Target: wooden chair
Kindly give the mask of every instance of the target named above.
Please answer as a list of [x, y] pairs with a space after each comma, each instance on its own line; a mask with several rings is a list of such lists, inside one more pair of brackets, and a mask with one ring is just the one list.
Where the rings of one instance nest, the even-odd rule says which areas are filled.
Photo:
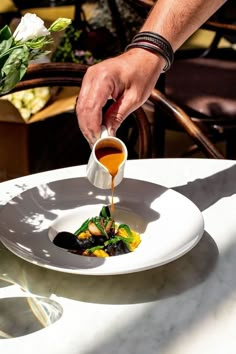
[[[50, 86], [51, 87], [63, 87], [67, 86], [72, 87], [80, 87], [84, 75], [87, 69], [86, 65], [71, 63], [45, 63], [41, 64], [32, 64], [30, 65], [26, 74], [22, 81], [18, 83], [13, 91], [25, 90], [26, 89], [36, 87]], [[150, 157], [151, 153], [151, 136], [149, 124], [146, 116], [142, 108], [140, 108], [134, 112], [135, 123], [137, 126], [138, 136], [137, 134], [138, 144], [138, 149], [137, 158], [145, 158]]]
[[[183, 47], [176, 52], [174, 63], [169, 71], [162, 75], [157, 87], [172, 101], [184, 110], [204, 133], [209, 137], [213, 143], [225, 142], [225, 157], [232, 159], [236, 159], [236, 145], [235, 141], [236, 131], [236, 97], [235, 93], [236, 73], [236, 51], [233, 44], [236, 43], [236, 25], [233, 19], [235, 19], [236, 9], [235, 1], [229, 1], [201, 27], [202, 34], [213, 33], [213, 38], [206, 48], [204, 43], [202, 47], [187, 49]], [[165, 119], [165, 121], [160, 121], [162, 116], [157, 114], [156, 139], [158, 143], [157, 152], [157, 156], [163, 156], [165, 149], [165, 131], [179, 129], [179, 125], [173, 124], [173, 120]], [[129, 2], [139, 7], [146, 13], [154, 4], [154, 0], [129, 0]], [[192, 145], [185, 153], [184, 156], [190, 156], [200, 148], [196, 145]], [[220, 46], [222, 38], [228, 42], [228, 46], [224, 47]]]
[[[224, 159], [223, 155], [210, 140], [199, 127], [199, 126], [195, 124], [187, 113], [175, 103], [165, 96], [160, 90], [154, 89], [149, 99], [154, 105], [156, 109], [158, 115], [158, 119], [165, 123], [167, 119], [171, 120], [172, 124], [176, 126], [176, 129], [180, 129], [186, 133], [193, 141], [197, 147], [206, 157], [211, 158], [220, 159]], [[160, 136], [161, 140], [164, 136]], [[156, 141], [159, 145], [161, 144]]]
[[[87, 69], [85, 65], [70, 63], [50, 63], [34, 64], [30, 65], [27, 72], [22, 81], [18, 83], [12, 92], [16, 92], [39, 87], [51, 87], [53, 92], [55, 92], [41, 112], [36, 113], [24, 126], [26, 129], [28, 150], [24, 155], [28, 154], [27, 161], [23, 158], [25, 167], [22, 174], [34, 173], [52, 169], [87, 163], [91, 150], [89, 145], [79, 129], [77, 119], [74, 111], [75, 103], [83, 77]], [[149, 122], [142, 108], [140, 108], [128, 117], [117, 132], [117, 135], [126, 143], [130, 159], [143, 158], [151, 157], [151, 134]], [[64, 101], [58, 98], [65, 89], [72, 92], [72, 96], [67, 107]], [[0, 126], [4, 124], [8, 126], [8, 131], [12, 129], [17, 130], [16, 126], [22, 129], [22, 125], [12, 119], [12, 123], [0, 122]], [[38, 117], [43, 112], [48, 112], [48, 116]], [[16, 153], [14, 156], [8, 156], [8, 159], [17, 159]], [[15, 172], [10, 172], [6, 174], [16, 176]], [[71, 102], [75, 102], [72, 107]]]
[[[226, 16], [231, 4], [236, 9], [235, 4], [229, 2], [223, 7], [208, 21], [201, 27], [215, 34], [208, 48], [181, 50], [177, 54], [175, 62], [173, 66], [165, 76], [165, 94], [179, 105], [190, 115], [192, 119], [205, 133], [215, 143], [225, 141], [225, 156], [230, 159], [236, 159], [236, 146], [235, 142], [236, 128], [236, 97], [235, 93], [236, 73], [236, 52], [232, 44], [236, 39], [236, 25], [227, 21], [232, 21]], [[222, 39], [227, 40], [229, 44], [228, 46], [219, 46]], [[193, 146], [188, 150], [191, 153], [197, 150], [197, 146]]]
[[[46, 63], [42, 64], [34, 64], [30, 65], [27, 72], [22, 81], [18, 83], [14, 90], [17, 91], [35, 87], [50, 86], [80, 86], [84, 75], [87, 69], [87, 66], [79, 64], [69, 63]], [[206, 156], [212, 158], [223, 158], [222, 154], [220, 153], [198, 126], [193, 123], [188, 115], [176, 105], [168, 99], [162, 93], [157, 90], [154, 90], [150, 98], [153, 103], [157, 106], [160, 114], [167, 115], [173, 119], [196, 143]], [[152, 157], [152, 136], [148, 119], [142, 107], [135, 111], [132, 115], [125, 120], [118, 132], [118, 136], [122, 138], [131, 149], [136, 138], [138, 145], [136, 158], [148, 158]], [[132, 128], [129, 133], [130, 123]], [[136, 125], [136, 129], [134, 129], [134, 125]]]

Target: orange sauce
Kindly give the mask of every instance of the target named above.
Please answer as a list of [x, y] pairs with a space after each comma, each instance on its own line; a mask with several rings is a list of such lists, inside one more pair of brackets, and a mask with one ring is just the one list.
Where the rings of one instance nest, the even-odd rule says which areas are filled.
[[113, 147], [101, 147], [103, 148], [98, 148], [96, 151], [96, 156], [99, 162], [102, 164], [107, 168], [109, 172], [112, 177], [112, 181], [111, 186], [112, 195], [111, 212], [114, 212], [114, 183], [114, 179], [118, 171], [120, 165], [123, 161], [125, 157], [125, 155], [120, 149]]

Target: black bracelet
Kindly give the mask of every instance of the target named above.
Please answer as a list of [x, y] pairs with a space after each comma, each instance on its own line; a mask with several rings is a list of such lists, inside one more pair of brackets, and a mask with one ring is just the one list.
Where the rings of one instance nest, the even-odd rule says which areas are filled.
[[135, 35], [132, 41], [125, 49], [125, 51], [126, 51], [132, 48], [140, 48], [148, 50], [156, 54], [158, 54], [162, 56], [166, 62], [166, 64], [163, 70], [163, 72], [167, 71], [171, 66], [174, 60], [174, 53], [172, 48], [169, 42], [163, 37], [155, 33], [147, 31], [143, 32], [141, 32]]
[[145, 32], [141, 32], [135, 35], [132, 41], [133, 42], [139, 42], [140, 40], [145, 41], [147, 41], [155, 44], [165, 51], [167, 54], [169, 58], [171, 63], [173, 62], [174, 58], [174, 53], [172, 48], [169, 42], [163, 37], [162, 36], [152, 32], [146, 31]]
[[149, 39], [150, 40], [154, 40], [158, 42], [156, 43], [161, 43], [159, 44], [163, 46], [172, 54], [170, 55], [174, 55], [174, 54], [173, 50], [169, 42], [162, 36], [156, 33], [148, 31], [143, 31], [138, 33], [134, 36], [132, 41], [134, 41], [140, 38], [148, 37]]

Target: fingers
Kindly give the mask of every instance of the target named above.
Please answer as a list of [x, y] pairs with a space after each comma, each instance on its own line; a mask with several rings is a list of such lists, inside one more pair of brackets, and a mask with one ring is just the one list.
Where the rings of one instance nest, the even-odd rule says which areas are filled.
[[102, 118], [102, 109], [111, 95], [111, 85], [107, 82], [106, 84], [100, 75], [99, 77], [99, 68], [90, 67], [87, 71], [84, 77], [83, 82], [76, 104], [76, 113], [78, 121], [79, 126], [82, 133], [85, 137], [91, 146], [93, 145], [100, 136], [101, 132]]
[[[89, 67], [84, 77], [81, 89], [76, 106], [76, 112], [80, 129], [91, 147], [100, 136], [102, 123], [107, 127], [109, 134], [114, 136], [117, 130], [127, 116], [136, 109], [142, 105], [149, 96], [163, 68], [163, 62], [156, 56], [151, 53], [140, 50], [133, 49], [115, 58], [108, 59], [98, 64]], [[113, 98], [114, 102], [107, 111], [103, 118], [103, 108], [106, 104], [109, 98]]]
[[100, 127], [102, 120], [102, 115], [101, 110], [99, 107], [95, 107], [91, 98], [91, 100], [87, 99], [85, 104], [84, 102], [84, 98], [80, 96], [79, 97], [76, 104], [76, 111], [79, 127], [82, 133], [87, 140], [91, 147], [93, 146], [96, 141], [100, 136]]
[[106, 112], [103, 118], [103, 124], [107, 127], [109, 135], [114, 136], [116, 135], [116, 132], [122, 123], [127, 117], [130, 113], [134, 111], [139, 105], [139, 101], [135, 102], [134, 103], [131, 94], [128, 93], [124, 93], [119, 99], [112, 104]]

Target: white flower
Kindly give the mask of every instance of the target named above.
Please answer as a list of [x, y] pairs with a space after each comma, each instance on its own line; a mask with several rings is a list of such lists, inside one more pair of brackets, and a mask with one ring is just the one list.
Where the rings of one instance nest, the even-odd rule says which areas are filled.
[[22, 18], [13, 35], [8, 25], [5, 25], [0, 31], [0, 95], [10, 92], [26, 73], [29, 63], [39, 58], [50, 53], [46, 50], [46, 46], [54, 41], [51, 34], [52, 31], [59, 31], [65, 29], [71, 22], [71, 20], [64, 18], [58, 19], [48, 30], [44, 25], [44, 21], [35, 14], [26, 13]]
[[36, 14], [26, 13], [21, 19], [21, 20], [14, 33], [13, 34], [14, 39], [17, 41], [21, 41], [25, 42], [32, 39], [39, 37], [49, 36], [50, 35], [50, 31], [45, 27], [44, 22], [41, 18], [39, 18]]
[[51, 94], [50, 88], [48, 87], [37, 87], [39, 88], [30, 89], [12, 93], [1, 97], [1, 99], [6, 99], [10, 101], [18, 110], [25, 121], [29, 120], [31, 116], [41, 110], [45, 105], [50, 98]]

